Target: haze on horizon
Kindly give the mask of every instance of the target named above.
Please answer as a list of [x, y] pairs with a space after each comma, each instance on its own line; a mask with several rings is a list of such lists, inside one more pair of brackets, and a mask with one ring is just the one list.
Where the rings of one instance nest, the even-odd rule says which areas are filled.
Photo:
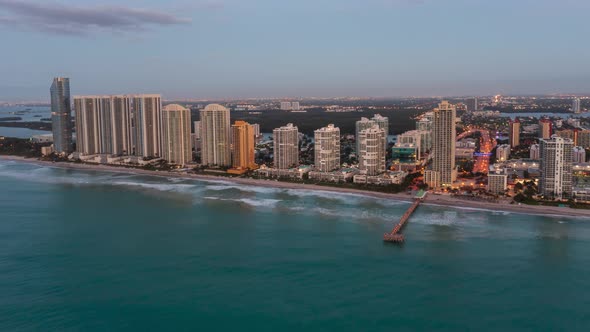
[[590, 93], [590, 45], [584, 41], [590, 32], [586, 16], [590, 2], [583, 0], [307, 0], [291, 1], [261, 0], [177, 0], [161, 1], [149, 0], [103, 1], [81, 0], [0, 0], [0, 39], [3, 43], [0, 65], [0, 101], [49, 100], [49, 87], [54, 76], [71, 77], [72, 94], [147, 93], [162, 93], [165, 99], [207, 98], [350, 96], [386, 97], [407, 96], [578, 93]]

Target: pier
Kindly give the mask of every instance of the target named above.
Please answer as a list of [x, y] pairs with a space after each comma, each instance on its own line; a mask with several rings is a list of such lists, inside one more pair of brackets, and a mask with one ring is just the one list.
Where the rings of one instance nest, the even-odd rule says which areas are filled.
[[404, 235], [400, 233], [403, 228], [411, 216], [423, 200], [426, 195], [426, 191], [420, 191], [415, 197], [413, 203], [404, 214], [396, 225], [391, 232], [384, 234], [383, 239], [384, 242], [401, 243], [405, 241]]

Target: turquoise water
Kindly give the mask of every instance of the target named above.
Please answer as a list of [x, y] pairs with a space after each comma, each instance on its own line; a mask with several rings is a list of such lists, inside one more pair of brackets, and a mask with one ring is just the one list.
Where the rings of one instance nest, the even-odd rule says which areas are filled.
[[427, 330], [459, 331], [472, 330], [587, 331], [590, 324], [590, 224], [586, 220], [421, 206], [404, 231], [408, 242], [402, 247], [384, 244], [380, 239], [409, 204], [352, 195], [240, 186], [225, 182], [207, 182], [57, 169], [0, 160], [0, 330], [72, 330], [95, 331], [134, 330], [370, 331]]

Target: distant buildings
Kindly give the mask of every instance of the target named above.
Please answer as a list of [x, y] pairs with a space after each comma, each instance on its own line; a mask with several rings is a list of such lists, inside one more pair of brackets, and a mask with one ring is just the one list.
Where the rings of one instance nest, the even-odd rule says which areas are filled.
[[298, 102], [281, 102], [280, 104], [280, 108], [281, 110], [298, 111], [300, 110], [300, 103]]
[[510, 123], [509, 136], [509, 141], [510, 145], [512, 148], [516, 147], [520, 145], [520, 135], [521, 125], [520, 121], [517, 117], [513, 122], [511, 119]]
[[467, 111], [470, 112], [478, 111], [478, 100], [475, 96], [474, 98], [471, 98], [467, 99], [465, 104], [466, 104]]
[[357, 137], [358, 142], [360, 146], [359, 153], [359, 168], [362, 174], [369, 176], [376, 176], [386, 171], [386, 159], [385, 150], [383, 147], [386, 140], [386, 135], [384, 129], [380, 128], [378, 124], [373, 124], [372, 127], [361, 130]]
[[572, 189], [572, 160], [573, 144], [572, 140], [554, 136], [549, 139], [543, 139], [540, 141], [541, 163], [540, 193], [547, 197], [562, 199], [566, 199], [571, 197]]
[[540, 158], [540, 148], [539, 144], [532, 144], [530, 147], [529, 153], [530, 155], [530, 159], [535, 160], [539, 160]]
[[550, 119], [549, 119], [544, 118], [539, 121], [539, 130], [538, 137], [542, 139], [549, 139], [552, 135], [552, 123]]
[[258, 124], [251, 124], [252, 127], [254, 131], [255, 138], [257, 138], [261, 136], [260, 127], [260, 125]]
[[201, 135], [201, 161], [202, 165], [231, 166], [232, 162], [231, 160], [230, 121], [230, 110], [218, 104], [210, 104], [200, 111]]
[[578, 132], [578, 140], [577, 145], [582, 147], [585, 148], [590, 148], [590, 130], [583, 130]]
[[573, 163], [585, 163], [586, 161], [586, 151], [583, 147], [577, 146], [573, 148]]
[[[456, 119], [456, 110], [455, 106], [450, 104], [446, 101], [442, 101], [434, 111], [433, 124], [433, 146], [432, 150], [433, 158], [431, 171], [438, 173], [438, 175], [431, 174], [429, 177], [434, 181], [428, 184], [432, 187], [445, 186], [451, 185], [456, 179], [455, 159], [456, 129], [455, 125]], [[433, 186], [434, 182], [438, 182], [438, 186]]]
[[572, 112], [577, 114], [581, 113], [580, 100], [579, 98], [574, 98], [572, 102]]
[[72, 129], [71, 109], [70, 90], [69, 78], [58, 77], [53, 79], [53, 82], [50, 89], [51, 101], [51, 110], [52, 128], [54, 143], [54, 149], [57, 154], [68, 154], [73, 152]]
[[408, 131], [401, 134], [397, 136], [396, 147], [400, 147], [404, 146], [406, 147], [410, 144], [415, 148], [417, 157], [418, 157], [422, 154], [421, 143], [425, 140], [423, 137], [423, 132], [418, 130], [411, 130], [413, 131]]
[[274, 168], [279, 169], [290, 169], [299, 165], [299, 145], [298, 128], [290, 123], [285, 126], [273, 130], [274, 152]]
[[244, 170], [257, 168], [255, 161], [255, 134], [253, 126], [244, 121], [237, 121], [231, 126], [232, 136], [232, 167], [237, 170]]
[[315, 144], [314, 149], [314, 161], [315, 169], [321, 172], [330, 172], [340, 168], [340, 129], [332, 124], [329, 124], [328, 126], [315, 130], [314, 135]]
[[189, 110], [177, 104], [166, 105], [162, 110], [162, 157], [170, 164], [184, 166], [192, 161], [191, 126], [191, 115]]
[[504, 144], [502, 145], [497, 146], [496, 151], [496, 158], [498, 161], [499, 162], [507, 161], [509, 159], [510, 153], [511, 152], [510, 145]]

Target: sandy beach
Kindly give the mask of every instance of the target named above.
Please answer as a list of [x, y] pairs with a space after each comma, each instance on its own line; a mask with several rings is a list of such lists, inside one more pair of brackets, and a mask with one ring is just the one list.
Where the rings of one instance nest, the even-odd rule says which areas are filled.
[[[154, 176], [182, 178], [189, 179], [211, 181], [225, 181], [243, 185], [267, 187], [286, 189], [295, 189], [321, 191], [360, 195], [386, 199], [391, 199], [412, 202], [413, 197], [405, 193], [393, 194], [376, 192], [358, 189], [342, 188], [309, 184], [294, 183], [271, 180], [255, 179], [196, 174], [189, 174], [174, 172], [150, 171], [141, 169], [89, 164], [69, 163], [62, 162], [58, 163], [44, 161], [16, 156], [0, 156], [0, 160], [6, 160], [36, 164], [42, 166], [72, 169], [119, 173]], [[519, 213], [533, 215], [549, 215], [586, 218], [590, 219], [590, 210], [576, 209], [565, 207], [539, 206], [484, 202], [465, 200], [445, 195], [428, 194], [423, 204], [445, 206], [457, 208], [480, 209], [495, 211]]]

